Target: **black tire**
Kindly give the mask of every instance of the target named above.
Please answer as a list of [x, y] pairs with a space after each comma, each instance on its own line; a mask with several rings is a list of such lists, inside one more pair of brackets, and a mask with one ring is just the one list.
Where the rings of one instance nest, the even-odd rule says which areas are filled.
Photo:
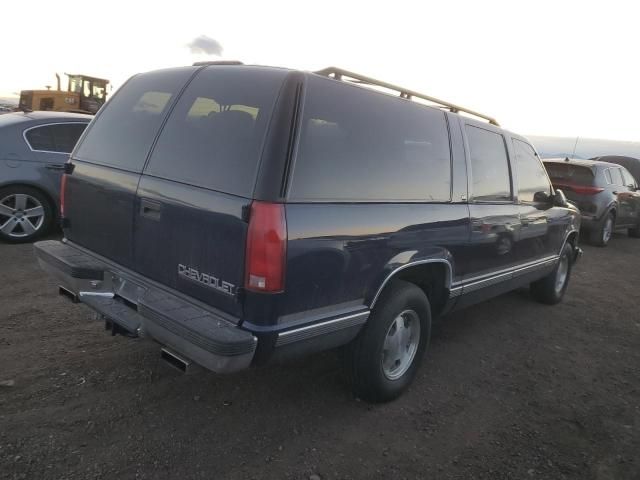
[[[559, 303], [562, 299], [565, 293], [569, 283], [574, 257], [572, 245], [567, 242], [562, 250], [558, 264], [553, 271], [543, 278], [530, 284], [530, 291], [534, 299], [541, 303], [552, 305]], [[559, 275], [562, 271], [563, 262], [566, 262], [566, 272], [564, 276], [564, 283], [560, 286], [558, 285]]]
[[[429, 343], [431, 331], [431, 313], [428, 298], [422, 290], [412, 283], [396, 280], [385, 289], [373, 310], [364, 329], [349, 347], [347, 353], [347, 365], [352, 381], [354, 394], [365, 401], [377, 403], [395, 399], [411, 384]], [[397, 373], [402, 375], [391, 379], [382, 364], [386, 357], [384, 346], [387, 335], [391, 336], [396, 321], [406, 322], [404, 314], [409, 315], [409, 327], [404, 331], [409, 332], [412, 322], [419, 322], [413, 326], [416, 340], [407, 344], [407, 351], [411, 351], [408, 344], [412, 342], [411, 350], [415, 352]], [[420, 332], [415, 331], [417, 325]]]
[[[11, 243], [23, 243], [32, 241], [49, 231], [54, 220], [54, 210], [48, 197], [35, 188], [24, 186], [9, 186], [0, 189], [0, 240]], [[34, 214], [37, 206], [41, 206], [42, 217], [25, 216], [24, 212], [29, 209]], [[24, 205], [17, 203], [17, 198], [24, 199]]]
[[[609, 212], [604, 218], [601, 225], [596, 229], [590, 232], [589, 237], [590, 243], [596, 246], [603, 247], [607, 246], [615, 229], [615, 215], [613, 212]], [[607, 230], [608, 222], [611, 222], [611, 229], [609, 235], [606, 234]]]
[[628, 233], [629, 237], [636, 238], [640, 238], [640, 223], [633, 228], [629, 228], [628, 231]]

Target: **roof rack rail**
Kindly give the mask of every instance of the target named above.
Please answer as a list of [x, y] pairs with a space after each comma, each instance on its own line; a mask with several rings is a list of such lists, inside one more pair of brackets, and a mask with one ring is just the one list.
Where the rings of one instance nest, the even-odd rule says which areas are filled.
[[400, 97], [410, 100], [414, 97], [420, 98], [428, 101], [447, 109], [453, 113], [464, 112], [470, 115], [481, 118], [494, 125], [499, 126], [499, 124], [494, 118], [454, 104], [411, 90], [355, 73], [336, 67], [329, 67], [312, 73], [329, 77], [338, 80], [350, 81], [352, 83], [377, 86], [392, 90], [399, 92]]
[[243, 62], [239, 61], [229, 60], [220, 60], [218, 61], [201, 61], [195, 62], [191, 65], [194, 66], [199, 66], [220, 65], [244, 65]]

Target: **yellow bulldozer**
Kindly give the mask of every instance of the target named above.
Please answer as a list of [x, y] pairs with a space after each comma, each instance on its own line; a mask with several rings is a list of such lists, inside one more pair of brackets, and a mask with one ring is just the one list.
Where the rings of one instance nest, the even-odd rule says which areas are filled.
[[56, 73], [57, 83], [57, 90], [53, 90], [48, 85], [46, 90], [24, 90], [20, 92], [19, 110], [28, 111], [38, 110], [95, 114], [106, 100], [109, 80], [89, 76], [81, 74], [65, 74], [68, 78], [67, 91], [61, 89], [61, 77]]

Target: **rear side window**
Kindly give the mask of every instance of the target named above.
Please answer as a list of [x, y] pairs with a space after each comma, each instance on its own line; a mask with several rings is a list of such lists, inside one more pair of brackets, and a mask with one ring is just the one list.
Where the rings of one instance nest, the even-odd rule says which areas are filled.
[[624, 168], [621, 168], [622, 178], [623, 176], [623, 181], [625, 186], [634, 188], [636, 187], [636, 183], [634, 178], [633, 177], [629, 172], [629, 171]]
[[159, 138], [145, 173], [156, 176], [242, 196], [250, 196], [253, 192], [261, 151], [270, 117], [286, 72], [256, 68], [215, 66], [201, 71], [190, 84], [178, 101]]
[[290, 199], [294, 201], [421, 201], [438, 202], [451, 200], [451, 166], [448, 131], [444, 113], [434, 109], [332, 80], [309, 77], [299, 141], [299, 146], [291, 182]]
[[594, 174], [590, 167], [575, 165], [568, 163], [546, 163], [545, 166], [551, 179], [553, 184], [561, 183], [583, 185], [593, 185], [594, 181]]
[[513, 139], [513, 143], [516, 159], [518, 183], [518, 197], [519, 201], [528, 202], [533, 202], [535, 193], [543, 191], [549, 193], [550, 191], [550, 186], [546, 171], [531, 145], [517, 139]]
[[612, 184], [616, 185], [621, 186], [623, 185], [623, 181], [621, 173], [620, 168], [611, 168], [610, 171], [611, 176], [612, 180]]
[[76, 143], [86, 127], [87, 123], [66, 123], [64, 124], [45, 125], [29, 129], [25, 134], [25, 137], [32, 150], [70, 154]]
[[176, 96], [193, 73], [193, 68], [184, 68], [146, 73], [131, 78], [100, 111], [97, 117], [75, 152], [75, 157], [82, 160], [137, 172], [141, 171], [152, 143], [165, 116]]
[[512, 199], [510, 173], [505, 143], [502, 135], [482, 128], [466, 125], [466, 131], [469, 144], [472, 175], [472, 194], [474, 200], [483, 201], [504, 201]]

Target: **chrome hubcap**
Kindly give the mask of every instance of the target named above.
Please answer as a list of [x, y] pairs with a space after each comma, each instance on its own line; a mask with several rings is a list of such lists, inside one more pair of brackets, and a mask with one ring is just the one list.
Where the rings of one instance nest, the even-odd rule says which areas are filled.
[[397, 379], [403, 375], [408, 370], [412, 363], [417, 352], [420, 340], [420, 320], [418, 314], [412, 310], [405, 310], [396, 317], [388, 328], [384, 343], [381, 362], [384, 375], [391, 380]]
[[603, 239], [604, 243], [608, 242], [610, 239], [612, 235], [613, 227], [613, 221], [611, 217], [608, 217], [604, 226], [603, 231]]
[[0, 232], [10, 237], [18, 238], [27, 237], [34, 234], [42, 227], [45, 217], [44, 209], [40, 201], [32, 196], [25, 194], [13, 194], [0, 199]]
[[556, 276], [555, 289], [557, 293], [561, 293], [563, 289], [567, 279], [569, 268], [569, 258], [565, 255], [561, 257], [558, 267]]

